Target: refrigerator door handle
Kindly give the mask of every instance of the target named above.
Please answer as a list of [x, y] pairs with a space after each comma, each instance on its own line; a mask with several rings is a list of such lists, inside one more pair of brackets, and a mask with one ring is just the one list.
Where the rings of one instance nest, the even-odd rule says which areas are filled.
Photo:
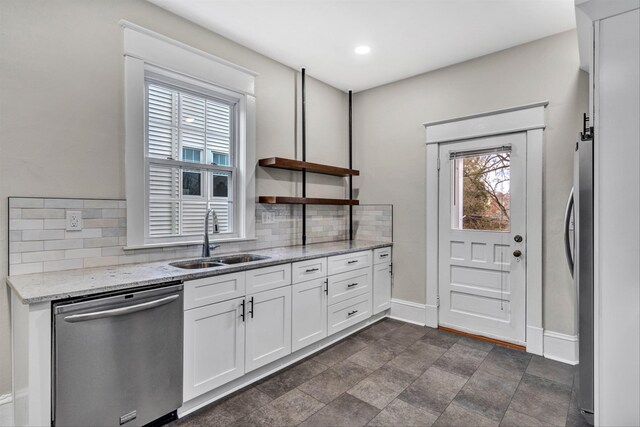
[[570, 232], [571, 214], [573, 209], [574, 203], [574, 189], [572, 188], [568, 199], [566, 208], [564, 226], [564, 238], [565, 252], [569, 269], [572, 277], [573, 277], [574, 273], [574, 261], [572, 252], [571, 247], [570, 236]]

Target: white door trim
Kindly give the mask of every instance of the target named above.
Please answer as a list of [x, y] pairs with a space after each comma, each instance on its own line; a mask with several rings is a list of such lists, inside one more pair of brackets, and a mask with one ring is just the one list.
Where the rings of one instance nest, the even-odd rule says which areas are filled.
[[543, 137], [545, 109], [549, 102], [545, 101], [527, 105], [424, 124], [426, 132], [426, 243], [426, 326], [438, 327], [438, 209], [439, 197], [438, 160], [440, 143], [484, 137], [516, 132], [526, 132], [527, 150], [526, 218], [527, 252], [526, 293], [526, 344], [527, 352], [543, 355], [542, 294], [542, 211]]

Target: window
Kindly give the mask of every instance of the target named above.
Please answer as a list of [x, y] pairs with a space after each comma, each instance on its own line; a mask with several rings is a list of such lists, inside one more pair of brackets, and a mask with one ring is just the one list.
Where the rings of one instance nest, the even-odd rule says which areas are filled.
[[125, 21], [120, 22], [124, 30], [125, 131], [125, 168], [127, 211], [127, 247], [166, 246], [177, 244], [201, 244], [206, 210], [213, 208], [217, 214], [221, 233], [210, 236], [212, 240], [222, 241], [254, 238], [255, 232], [255, 73], [226, 61]]
[[495, 152], [477, 155], [466, 155], [462, 153], [452, 155], [453, 168], [452, 193], [452, 229], [470, 230], [510, 231], [510, 151], [499, 151]]
[[177, 82], [149, 74], [145, 80], [146, 98], [146, 148], [148, 200], [148, 216], [147, 225], [149, 238], [195, 235], [202, 235], [202, 225], [207, 209], [213, 208], [218, 215], [220, 233], [233, 235], [234, 231], [234, 197], [233, 178], [237, 173], [234, 156], [237, 150], [234, 126], [236, 119], [236, 102], [225, 99], [208, 90], [191, 86], [182, 86]]

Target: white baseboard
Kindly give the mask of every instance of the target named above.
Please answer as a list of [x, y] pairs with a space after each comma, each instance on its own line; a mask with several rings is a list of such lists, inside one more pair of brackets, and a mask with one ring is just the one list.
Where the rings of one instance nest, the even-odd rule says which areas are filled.
[[426, 305], [413, 302], [396, 299], [391, 299], [391, 310], [390, 317], [399, 320], [424, 326], [426, 321]]
[[527, 326], [526, 333], [526, 352], [542, 356], [544, 353], [544, 332], [543, 328], [536, 327], [532, 326]]
[[577, 365], [579, 360], [578, 347], [578, 336], [563, 334], [551, 331], [544, 331], [544, 357], [561, 362], [573, 365]]

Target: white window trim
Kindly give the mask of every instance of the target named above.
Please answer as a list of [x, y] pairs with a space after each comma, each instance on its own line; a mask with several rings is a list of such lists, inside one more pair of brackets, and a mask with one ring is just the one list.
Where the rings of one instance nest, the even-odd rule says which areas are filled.
[[236, 181], [238, 192], [234, 207], [238, 212], [236, 228], [236, 237], [222, 236], [218, 239], [212, 238], [219, 242], [249, 240], [255, 239], [255, 176], [256, 154], [256, 102], [254, 93], [256, 73], [212, 55], [126, 21], [120, 21], [124, 34], [125, 164], [125, 186], [127, 202], [127, 248], [170, 246], [202, 243], [197, 235], [193, 241], [178, 240], [162, 242], [157, 239], [145, 239], [146, 216], [145, 159], [145, 72], [150, 71], [157, 73], [159, 69], [182, 76], [187, 80], [197, 81], [220, 88], [222, 93], [229, 93], [238, 99], [238, 145], [236, 154], [238, 167]]

